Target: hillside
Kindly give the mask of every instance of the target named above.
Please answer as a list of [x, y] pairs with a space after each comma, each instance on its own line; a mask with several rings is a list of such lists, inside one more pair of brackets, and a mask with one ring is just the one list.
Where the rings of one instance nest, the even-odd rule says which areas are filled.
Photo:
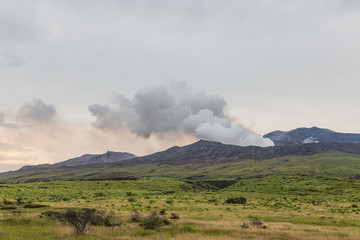
[[182, 147], [173, 147], [165, 151], [152, 154], [147, 156], [128, 159], [111, 163], [105, 157], [115, 156], [110, 154], [100, 155], [103, 160], [99, 163], [83, 165], [55, 167], [24, 169], [0, 174], [0, 182], [32, 182], [48, 180], [73, 180], [78, 179], [82, 180], [97, 179], [118, 179], [132, 177], [169, 177], [193, 179], [210, 179], [221, 178], [234, 179], [249, 178], [278, 173], [311, 173], [343, 177], [360, 178], [360, 144], [338, 143], [325, 143], [278, 146], [265, 148], [255, 147], [243, 147], [207, 141], [201, 141]]
[[74, 158], [61, 162], [55, 164], [51, 164], [31, 165], [22, 167], [20, 170], [26, 170], [38, 168], [39, 169], [60, 168], [64, 167], [87, 166], [87, 165], [98, 164], [114, 163], [129, 159], [136, 158], [137, 156], [133, 154], [125, 152], [113, 152], [109, 151], [104, 154], [98, 154], [100, 155], [92, 154], [87, 154], [83, 155], [80, 157]]
[[263, 136], [270, 139], [274, 142], [276, 146], [282, 146], [290, 144], [319, 143], [332, 143], [336, 142], [341, 143], [339, 142], [346, 143], [360, 143], [360, 134], [348, 133], [341, 133], [337, 132], [327, 129], [313, 127], [311, 128], [299, 128], [289, 131], [275, 131], [269, 133]]
[[152, 154], [147, 156], [139, 157], [135, 159], [121, 161], [117, 165], [129, 165], [149, 163], [156, 163], [176, 165], [187, 164], [194, 164], [211, 165], [219, 163], [235, 162], [248, 159], [268, 159], [292, 155], [305, 156], [328, 152], [340, 152], [356, 154], [360, 154], [360, 143], [323, 143], [303, 144], [268, 147], [262, 148], [264, 147], [249, 146], [245, 147], [234, 145], [230, 145], [209, 141], [201, 140], [197, 142], [183, 147], [173, 147], [165, 151]]

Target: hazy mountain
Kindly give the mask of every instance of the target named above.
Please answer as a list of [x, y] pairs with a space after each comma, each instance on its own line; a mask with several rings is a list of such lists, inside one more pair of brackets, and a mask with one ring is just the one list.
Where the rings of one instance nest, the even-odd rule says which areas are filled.
[[173, 177], [197, 179], [234, 178], [245, 178], [270, 174], [294, 172], [301, 173], [311, 173], [337, 176], [360, 177], [360, 143], [313, 143], [268, 147], [264, 148], [251, 146], [243, 147], [202, 140], [183, 147], [173, 147], [164, 151], [141, 157], [126, 153], [119, 153], [109, 152], [99, 155], [86, 155], [52, 165], [42, 165], [22, 168], [21, 170], [4, 173], [0, 173], [0, 182], [29, 182], [51, 180], [79, 180], [102, 179], [118, 179], [132, 177]]
[[274, 142], [276, 146], [281, 146], [291, 144], [316, 143], [332, 143], [336, 142], [351, 143], [360, 143], [360, 134], [346, 133], [341, 133], [333, 131], [328, 129], [325, 129], [314, 127], [310, 128], [298, 128], [294, 130], [288, 131], [275, 131], [269, 133], [263, 136], [270, 139]]
[[360, 154], [360, 143], [329, 143], [295, 144], [291, 145], [267, 147], [247, 146], [246, 147], [234, 145], [230, 145], [209, 141], [201, 140], [197, 142], [183, 147], [173, 147], [167, 150], [149, 155], [129, 160], [124, 160], [115, 165], [129, 165], [149, 163], [156, 163], [177, 165], [182, 164], [200, 164], [207, 165], [219, 163], [239, 161], [247, 159], [267, 159], [292, 155], [296, 155], [300, 156], [311, 155], [328, 152], [342, 152], [356, 154]]
[[101, 164], [114, 163], [129, 159], [136, 158], [137, 156], [133, 154], [125, 152], [113, 152], [109, 151], [104, 154], [98, 154], [100, 155], [92, 154], [87, 154], [83, 155], [80, 157], [74, 158], [61, 162], [54, 164], [45, 164], [29, 166], [25, 166], [20, 169], [21, 170], [27, 170], [37, 168], [42, 169], [57, 168], [68, 167], [83, 166], [97, 164]]

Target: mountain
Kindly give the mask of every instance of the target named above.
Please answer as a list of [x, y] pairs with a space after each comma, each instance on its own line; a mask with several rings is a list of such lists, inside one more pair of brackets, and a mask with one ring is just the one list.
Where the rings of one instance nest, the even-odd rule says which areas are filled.
[[341, 133], [326, 129], [315, 127], [310, 128], [299, 128], [289, 131], [275, 131], [269, 133], [263, 136], [270, 139], [274, 142], [276, 146], [282, 146], [290, 144], [318, 143], [334, 143], [338, 142], [347, 143], [360, 143], [360, 134], [348, 133]]
[[292, 155], [297, 155], [301, 156], [308, 155], [312, 155], [327, 152], [342, 152], [356, 154], [360, 154], [360, 143], [340, 143], [296, 144], [291, 145], [267, 147], [247, 146], [246, 147], [234, 145], [223, 144], [219, 142], [201, 140], [197, 142], [183, 147], [178, 147], [176, 146], [164, 151], [141, 157], [134, 159], [121, 161], [115, 165], [129, 165], [149, 163], [156, 163], [177, 165], [186, 164], [200, 164], [207, 165], [219, 163], [239, 161], [249, 159], [267, 159]]
[[109, 151], [104, 154], [97, 155], [95, 154], [87, 154], [83, 155], [80, 157], [74, 158], [61, 162], [54, 164], [44, 164], [38, 165], [24, 166], [19, 170], [39, 169], [60, 168], [67, 167], [86, 166], [96, 164], [100, 164], [115, 163], [130, 159], [136, 158], [137, 156], [133, 154], [125, 152], [113, 152]]
[[360, 143], [318, 143], [287, 145], [262, 148], [253, 146], [243, 147], [202, 140], [195, 143], [181, 147], [173, 147], [164, 151], [141, 157], [125, 154], [131, 158], [118, 159], [119, 153], [110, 152], [100, 155], [86, 155], [52, 165], [42, 165], [38, 167], [27, 167], [17, 171], [0, 173], [0, 182], [14, 183], [19, 182], [32, 182], [50, 180], [83, 180], [106, 179], [119, 179], [133, 177], [172, 177], [194, 179], [214, 179], [218, 178], [235, 179], [261, 176], [278, 173], [305, 173], [347, 177], [360, 178]]

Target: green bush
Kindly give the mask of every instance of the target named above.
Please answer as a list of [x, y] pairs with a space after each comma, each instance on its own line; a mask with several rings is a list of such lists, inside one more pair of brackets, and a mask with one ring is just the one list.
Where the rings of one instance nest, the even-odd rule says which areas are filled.
[[247, 203], [247, 199], [246, 198], [241, 196], [242, 197], [231, 197], [227, 198], [227, 201], [226, 199], [225, 203], [240, 204], [245, 204]]
[[94, 196], [97, 197], [103, 197], [106, 195], [102, 192], [98, 192], [97, 194], [96, 192]]
[[48, 207], [48, 205], [38, 204], [27, 204], [23, 206], [25, 207], [23, 208], [39, 208]]
[[167, 204], [172, 204], [173, 202], [173, 200], [171, 199], [169, 199], [167, 200], [166, 201]]
[[110, 213], [101, 217], [98, 217], [92, 220], [91, 225], [100, 226], [108, 226], [106, 227], [120, 226], [121, 224], [121, 222], [116, 221], [116, 219], [115, 212], [111, 211]]
[[180, 219], [179, 215], [174, 213], [171, 213], [170, 217], [169, 218], [173, 220], [177, 220]]
[[7, 200], [8, 199], [3, 199], [3, 203], [6, 205], [12, 205], [13, 203], [12, 202]]
[[155, 210], [148, 215], [143, 218], [141, 223], [140, 224], [144, 229], [149, 230], [158, 230], [161, 226], [170, 224], [169, 223], [168, 220], [161, 217], [160, 216]]
[[64, 212], [60, 212], [50, 211], [44, 213], [44, 215], [50, 217], [54, 217], [58, 219], [63, 223], [66, 223], [72, 225], [74, 229], [73, 230], [74, 235], [78, 236], [84, 234], [90, 229], [91, 225], [97, 225], [97, 224], [102, 222], [103, 223], [105, 222], [104, 217], [105, 212], [103, 211], [99, 211], [95, 209], [83, 208], [85, 209], [78, 209], [76, 210], [70, 209]]

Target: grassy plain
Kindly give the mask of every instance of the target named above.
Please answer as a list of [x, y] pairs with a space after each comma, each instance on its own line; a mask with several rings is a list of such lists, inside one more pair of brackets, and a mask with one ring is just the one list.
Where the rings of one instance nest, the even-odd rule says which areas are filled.
[[[263, 177], [236, 181], [194, 181], [166, 178], [147, 178], [142, 180], [102, 181], [59, 181], [13, 184], [0, 184], [0, 239], [145, 239], [230, 239], [315, 239], [360, 239], [360, 181], [352, 179], [306, 174], [277, 174]], [[40, 217], [44, 211], [60, 211], [71, 208], [92, 208], [114, 212], [118, 222], [123, 224], [115, 227], [93, 226], [85, 236], [73, 237], [71, 226], [61, 224], [56, 218]], [[172, 213], [179, 214], [180, 220], [171, 220], [171, 225], [161, 227], [160, 230], [145, 230], [137, 223], [129, 221], [134, 210], [145, 213], [164, 210], [168, 216]], [[240, 226], [257, 217], [263, 222], [264, 229], [253, 226], [245, 229]], [[247, 198], [247, 204], [225, 204], [226, 198], [242, 196]]]

